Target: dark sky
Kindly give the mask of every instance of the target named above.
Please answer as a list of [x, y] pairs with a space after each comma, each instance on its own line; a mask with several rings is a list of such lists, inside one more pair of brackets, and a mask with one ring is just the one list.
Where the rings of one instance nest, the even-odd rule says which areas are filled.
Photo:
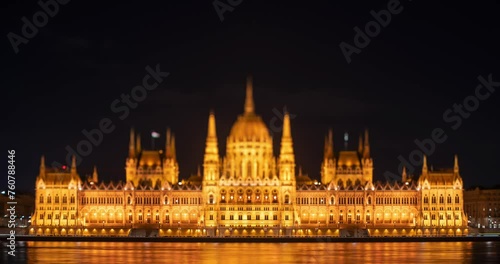
[[[335, 150], [344, 149], [343, 132], [351, 134], [349, 148], [356, 149], [358, 133], [369, 127], [376, 180], [384, 180], [384, 171], [397, 172], [399, 154], [406, 157], [416, 148], [414, 141], [430, 137], [433, 129], [442, 127], [448, 138], [429, 156], [429, 164], [435, 168], [452, 166], [454, 153], [459, 155], [461, 173], [467, 186], [498, 184], [499, 136], [499, 93], [491, 93], [454, 131], [451, 127], [457, 123], [444, 120], [442, 114], [475, 93], [478, 77], [492, 75], [492, 80], [500, 82], [499, 2], [494, 1], [439, 3], [432, 1], [401, 1], [402, 12], [391, 15], [391, 20], [348, 64], [339, 46], [342, 41], [354, 46], [355, 27], [363, 28], [373, 18], [369, 11], [387, 9], [388, 1], [256, 1], [244, 0], [220, 20], [212, 1], [123, 1], [115, 3], [73, 0], [59, 9], [27, 44], [20, 44], [16, 55], [7, 36], [9, 31], [22, 36], [23, 16], [31, 20], [41, 8], [36, 1], [9, 1], [3, 4], [0, 16], [3, 38], [0, 43], [2, 74], [0, 84], [4, 92], [1, 150], [16, 149], [17, 189], [33, 190], [41, 155], [46, 155], [47, 165], [55, 161], [65, 163], [67, 145], [76, 148], [77, 143], [86, 138], [81, 131], [95, 129], [103, 118], [110, 118], [116, 127], [84, 160], [77, 170], [82, 175], [90, 174], [96, 164], [102, 180], [124, 180], [130, 126], [142, 132], [144, 146], [150, 147], [149, 132], [155, 129], [163, 135], [155, 144], [163, 146], [165, 127], [170, 126], [176, 134], [181, 179], [190, 176], [202, 162], [209, 109], [215, 109], [220, 150], [225, 153], [225, 140], [234, 121], [243, 110], [245, 76], [253, 73], [256, 109], [268, 126], [285, 105], [293, 115], [292, 128], [297, 164], [313, 178], [319, 179], [324, 136], [330, 126], [334, 129]], [[146, 66], [157, 66], [171, 74], [122, 120], [110, 108], [111, 103], [142, 83]], [[274, 133], [275, 152], [279, 145], [280, 133]], [[1, 180], [0, 187], [5, 188], [6, 180]]]

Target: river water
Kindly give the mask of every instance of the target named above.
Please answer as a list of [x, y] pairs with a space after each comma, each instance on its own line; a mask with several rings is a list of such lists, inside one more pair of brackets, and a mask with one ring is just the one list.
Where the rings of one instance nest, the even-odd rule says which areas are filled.
[[269, 263], [277, 264], [294, 263], [353, 263], [357, 264], [370, 263], [398, 263], [402, 264], [415, 263], [443, 263], [447, 264], [464, 263], [500, 263], [500, 242], [442, 242], [374, 243], [173, 243], [111, 242], [40, 242], [23, 242], [17, 245], [15, 259], [7, 255], [7, 249], [3, 247], [0, 263], [98, 263], [102, 264], [121, 263], [133, 263], [137, 264], [154, 263], [212, 263], [237, 264], [250, 263], [254, 264]]

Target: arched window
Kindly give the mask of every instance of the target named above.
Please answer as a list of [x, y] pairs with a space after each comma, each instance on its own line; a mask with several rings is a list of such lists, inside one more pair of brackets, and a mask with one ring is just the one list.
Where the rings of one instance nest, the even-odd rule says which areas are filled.
[[432, 203], [435, 204], [436, 202], [436, 198], [433, 194], [432, 199]]
[[444, 198], [442, 194], [439, 199], [440, 204], [443, 204], [444, 202]]
[[64, 195], [62, 201], [62, 203], [67, 203], [67, 197], [68, 196]]
[[428, 199], [427, 194], [424, 198], [424, 202], [425, 204], [429, 203], [429, 197]]
[[47, 198], [47, 203], [52, 203], [52, 198], [49, 194]]
[[75, 203], [75, 197], [73, 194], [70, 198], [70, 203]]
[[43, 195], [40, 195], [39, 199], [39, 203], [44, 203], [44, 199]]
[[287, 204], [289, 203], [289, 195], [287, 195], [289, 194], [285, 195], [285, 199], [284, 203]]
[[210, 194], [209, 197], [209, 204], [213, 204], [214, 202], [214, 198], [213, 194]]
[[333, 196], [331, 196], [330, 199], [330, 205], [333, 205], [335, 201], [335, 197]]
[[131, 196], [128, 196], [127, 199], [127, 204], [132, 204], [132, 201]]
[[372, 198], [370, 197], [368, 197], [367, 204], [370, 205], [372, 204]]
[[448, 195], [447, 199], [447, 203], [451, 204], [452, 203], [452, 199], [450, 195]]
[[164, 204], [169, 204], [168, 196], [164, 196]]
[[56, 194], [55, 199], [55, 203], [59, 203], [59, 198], [58, 194]]
[[458, 193], [455, 197], [455, 203], [460, 203], [460, 199], [458, 195]]

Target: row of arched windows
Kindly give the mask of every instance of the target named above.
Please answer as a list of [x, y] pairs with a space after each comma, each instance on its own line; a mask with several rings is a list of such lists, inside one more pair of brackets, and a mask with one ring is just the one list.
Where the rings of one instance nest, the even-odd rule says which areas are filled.
[[[56, 194], [53, 200], [51, 195], [48, 195], [46, 201], [44, 195], [40, 195], [39, 198], [39, 203], [43, 204], [44, 203], [52, 203], [52, 202], [56, 203], [60, 203], [62, 199], [62, 203], [68, 203], [68, 197], [65, 195], [64, 194], [61, 200], [58, 194]], [[76, 196], [72, 195], [69, 200], [69, 203], [75, 203], [76, 201], [75, 197]]]
[[[436, 204], [437, 202], [437, 198], [434, 194], [431, 198], [431, 202], [432, 204]], [[439, 203], [442, 204], [446, 203], [443, 195], [440, 195], [439, 199]], [[459, 202], [460, 204], [460, 199], [457, 193], [455, 196], [454, 203], [458, 204]], [[424, 204], [428, 204], [429, 202], [429, 197], [426, 195], [425, 194], [423, 201], [424, 199]], [[452, 203], [452, 199], [451, 195], [448, 195], [446, 201], [448, 204]]]

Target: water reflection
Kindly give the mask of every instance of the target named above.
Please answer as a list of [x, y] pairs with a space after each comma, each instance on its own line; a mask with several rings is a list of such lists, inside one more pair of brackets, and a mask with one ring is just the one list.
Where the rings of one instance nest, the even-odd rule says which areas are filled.
[[115, 263], [162, 263], [166, 262], [187, 263], [250, 263], [254, 264], [267, 263], [388, 263], [398, 262], [403, 263], [455, 263], [486, 262], [499, 263], [500, 242], [441, 242], [389, 243], [153, 243], [93, 242], [27, 242], [23, 245], [18, 245], [16, 261], [8, 258], [4, 247], [2, 257], [3, 263], [100, 263], [104, 264]]

